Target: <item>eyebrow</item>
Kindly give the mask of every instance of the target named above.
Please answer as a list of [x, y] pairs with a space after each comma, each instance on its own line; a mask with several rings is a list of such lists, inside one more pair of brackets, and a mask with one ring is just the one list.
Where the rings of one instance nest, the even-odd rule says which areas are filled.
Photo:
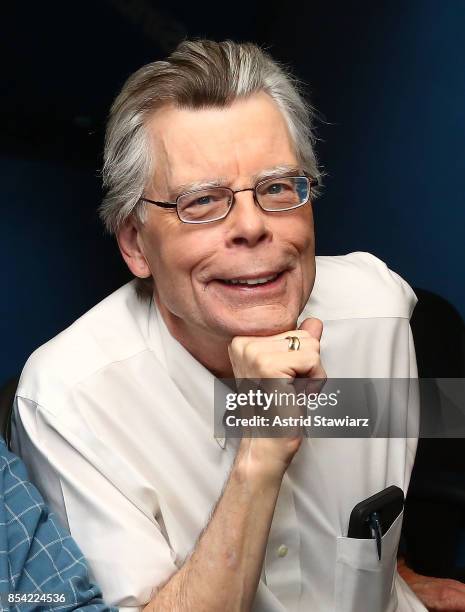
[[[219, 177], [214, 179], [180, 184], [170, 190], [169, 195], [170, 201], [174, 201], [181, 195], [189, 192], [207, 189], [214, 187], [228, 187], [228, 179], [225, 177]], [[252, 176], [252, 184], [255, 185], [259, 182], [270, 178], [295, 175], [296, 176], [302, 174], [300, 166], [284, 164], [265, 169]]]

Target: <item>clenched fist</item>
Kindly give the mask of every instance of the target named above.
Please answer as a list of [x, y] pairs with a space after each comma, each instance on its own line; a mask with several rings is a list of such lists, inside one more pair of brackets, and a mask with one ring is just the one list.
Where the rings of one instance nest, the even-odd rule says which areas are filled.
[[[306, 318], [298, 329], [267, 337], [243, 336], [235, 337], [228, 348], [230, 360], [236, 380], [245, 379], [261, 380], [266, 389], [266, 379], [274, 379], [274, 390], [288, 392], [295, 378], [302, 377], [321, 380], [326, 380], [326, 374], [320, 359], [320, 341], [323, 329], [323, 323], [317, 318]], [[302, 428], [295, 428], [294, 434], [287, 437], [256, 437], [252, 436], [242, 439], [241, 446], [242, 455], [253, 469], [281, 478], [302, 443]], [[299, 337], [300, 345], [299, 350], [289, 350], [289, 336]], [[286, 415], [293, 414], [287, 409]]]
[[[233, 370], [236, 379], [247, 378], [289, 378], [304, 377], [322, 379], [327, 378], [320, 360], [320, 341], [323, 329], [323, 323], [317, 318], [308, 318], [303, 321], [298, 330], [294, 330], [267, 337], [245, 336], [238, 336], [233, 339], [228, 349]], [[296, 351], [289, 351], [287, 336], [297, 336], [300, 341], [300, 348]]]

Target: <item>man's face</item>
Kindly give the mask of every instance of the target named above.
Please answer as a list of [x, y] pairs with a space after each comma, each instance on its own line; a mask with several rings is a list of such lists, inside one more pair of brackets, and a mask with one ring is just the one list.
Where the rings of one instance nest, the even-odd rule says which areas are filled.
[[[155, 282], [157, 302], [169, 327], [181, 333], [197, 334], [206, 332], [228, 340], [237, 335], [269, 335], [293, 329], [313, 286], [315, 274], [313, 219], [310, 203], [291, 211], [275, 213], [265, 212], [255, 204], [251, 190], [235, 194], [235, 204], [226, 219], [203, 225], [188, 225], [179, 220], [175, 211], [148, 204], [148, 220], [139, 228], [139, 242]], [[298, 166], [285, 121], [273, 100], [263, 92], [246, 100], [236, 101], [227, 109], [180, 110], [171, 107], [158, 110], [148, 125], [153, 142], [156, 171], [152, 184], [145, 192], [147, 198], [171, 202], [179, 186], [219, 179], [222, 185], [235, 190], [254, 186], [254, 176], [277, 166]], [[263, 285], [244, 286], [228, 284], [231, 279], [264, 279], [278, 274], [277, 278]]]

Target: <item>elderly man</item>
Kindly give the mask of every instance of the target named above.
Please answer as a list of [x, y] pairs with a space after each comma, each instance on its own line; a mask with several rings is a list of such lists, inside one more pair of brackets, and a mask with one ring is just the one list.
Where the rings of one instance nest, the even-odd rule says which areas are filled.
[[256, 45], [187, 40], [166, 60], [144, 66], [128, 80], [113, 106], [107, 132], [104, 171], [108, 193], [100, 212], [108, 229], [116, 234], [121, 252], [136, 280], [118, 290], [31, 356], [20, 380], [15, 405], [15, 444], [43, 493], [78, 541], [107, 600], [124, 610], [181, 611], [252, 610], [263, 612], [296, 611], [340, 612], [425, 610], [422, 604], [394, 570], [402, 515], [383, 537], [383, 557], [379, 562], [373, 542], [346, 537], [350, 513], [355, 504], [393, 484], [406, 491], [415, 453], [414, 439], [316, 439], [300, 437], [224, 439], [213, 435], [213, 383], [215, 377], [294, 379], [332, 377], [412, 378], [417, 374], [409, 320], [416, 298], [407, 284], [375, 257], [365, 253], [315, 258], [311, 201], [317, 190], [319, 173], [314, 154], [310, 112], [290, 76]]

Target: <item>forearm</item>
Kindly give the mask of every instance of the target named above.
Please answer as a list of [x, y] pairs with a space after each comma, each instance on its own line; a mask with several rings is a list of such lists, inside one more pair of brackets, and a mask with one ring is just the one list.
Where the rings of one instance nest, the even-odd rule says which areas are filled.
[[251, 457], [250, 448], [251, 440], [243, 439], [229, 478], [208, 525], [201, 536], [193, 553], [183, 566], [156, 595], [143, 612], [156, 612], [170, 610], [174, 612], [184, 612], [195, 610], [206, 612], [247, 611], [251, 609], [260, 577], [272, 518], [284, 471], [273, 469], [265, 473]]

